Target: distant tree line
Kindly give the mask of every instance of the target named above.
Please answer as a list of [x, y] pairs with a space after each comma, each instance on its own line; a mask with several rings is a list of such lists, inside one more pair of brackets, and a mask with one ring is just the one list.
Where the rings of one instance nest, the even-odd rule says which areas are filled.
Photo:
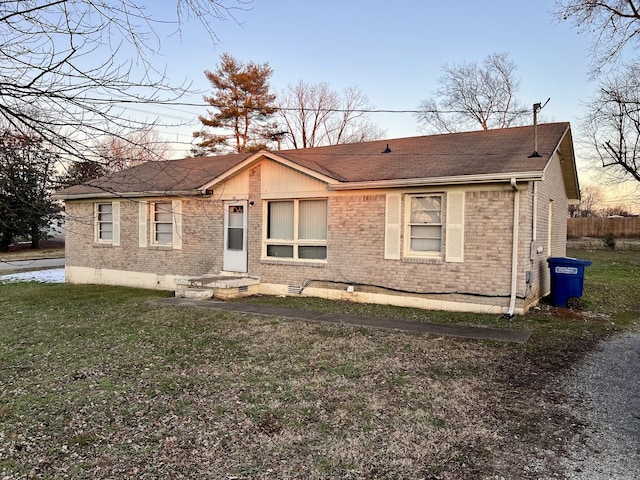
[[602, 190], [596, 186], [589, 185], [581, 189], [581, 200], [579, 204], [575, 205], [569, 205], [568, 212], [568, 216], [572, 218], [603, 217], [619, 216], [626, 217], [635, 215], [626, 206], [622, 205], [603, 206], [604, 195]]

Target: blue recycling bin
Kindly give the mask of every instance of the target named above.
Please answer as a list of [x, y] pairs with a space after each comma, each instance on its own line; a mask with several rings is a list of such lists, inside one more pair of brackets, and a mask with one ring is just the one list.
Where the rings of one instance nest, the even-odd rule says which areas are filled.
[[551, 302], [554, 306], [561, 307], [580, 307], [580, 298], [583, 294], [584, 274], [584, 268], [593, 264], [588, 260], [579, 259], [568, 257], [551, 257], [547, 259], [549, 265], [551, 276]]

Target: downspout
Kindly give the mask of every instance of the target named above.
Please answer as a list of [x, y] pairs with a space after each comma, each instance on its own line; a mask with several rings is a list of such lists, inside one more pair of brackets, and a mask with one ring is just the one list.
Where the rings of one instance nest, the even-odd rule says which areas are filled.
[[516, 179], [512, 177], [510, 181], [511, 186], [514, 191], [513, 229], [512, 236], [512, 261], [511, 284], [511, 291], [509, 308], [506, 315], [510, 317], [515, 314], [515, 307], [517, 292], [518, 257], [518, 242], [519, 220], [519, 214], [520, 192], [517, 186]]
[[532, 224], [532, 241], [535, 247], [537, 247], [536, 242], [537, 244], [537, 213], [538, 209], [537, 205], [538, 201], [538, 182], [534, 180], [533, 185], [533, 194], [532, 217], [533, 215]]

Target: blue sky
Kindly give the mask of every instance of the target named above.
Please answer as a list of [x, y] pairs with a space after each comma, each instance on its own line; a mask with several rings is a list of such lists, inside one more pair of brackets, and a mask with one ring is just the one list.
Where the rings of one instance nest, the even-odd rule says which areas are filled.
[[[237, 23], [229, 20], [213, 24], [220, 43], [214, 45], [200, 26], [193, 20], [183, 29], [181, 38], [174, 36], [162, 39], [161, 59], [166, 62], [169, 74], [175, 82], [185, 79], [192, 82], [195, 89], [208, 94], [210, 87], [203, 71], [216, 69], [221, 53], [226, 52], [245, 62], [268, 63], [274, 70], [271, 80], [272, 88], [277, 92], [301, 80], [311, 83], [327, 82], [336, 90], [357, 85], [376, 109], [415, 110], [420, 102], [431, 95], [445, 63], [480, 62], [489, 54], [507, 52], [517, 66], [516, 74], [520, 80], [519, 98], [526, 106], [552, 99], [542, 113], [546, 121], [570, 121], [576, 125], [583, 111], [583, 101], [590, 97], [593, 86], [587, 79], [589, 39], [579, 34], [566, 23], [557, 23], [552, 16], [553, 0], [498, 0], [449, 2], [405, 0], [393, 2], [370, 0], [255, 0], [245, 11], [236, 11]], [[392, 138], [419, 134], [415, 116], [405, 114], [375, 114], [370, 117]], [[205, 111], [205, 109], [177, 109], [172, 113], [186, 120]], [[192, 128], [181, 130], [180, 139], [185, 142]], [[202, 102], [202, 93], [188, 98], [195, 103]], [[167, 6], [166, 17], [175, 13]]]
[[[218, 21], [213, 24], [219, 42], [214, 45], [197, 21], [192, 20], [185, 25], [181, 34], [162, 38], [160, 61], [166, 63], [169, 76], [177, 83], [185, 79], [201, 92], [183, 100], [201, 104], [203, 95], [212, 91], [203, 71], [215, 69], [223, 51], [244, 62], [268, 63], [274, 70], [270, 83], [276, 93], [301, 80], [310, 83], [328, 82], [335, 91], [355, 85], [368, 97], [373, 107], [386, 110], [415, 110], [421, 101], [432, 95], [445, 63], [481, 62], [489, 54], [507, 52], [517, 67], [516, 74], [520, 81], [519, 100], [527, 106], [550, 99], [542, 114], [543, 121], [570, 121], [577, 138], [585, 103], [592, 95], [597, 84], [588, 79], [591, 38], [580, 33], [568, 22], [558, 22], [553, 15], [555, 0], [461, 0], [454, 2], [427, 0], [397, 0], [393, 2], [376, 0], [254, 0], [246, 9], [235, 11], [236, 20]], [[415, 116], [408, 113], [392, 114], [374, 114], [369, 118], [385, 130], [387, 139], [421, 134]], [[206, 113], [205, 106], [172, 108], [161, 113], [193, 123], [180, 129], [160, 130], [171, 141], [190, 142], [192, 130], [200, 129], [197, 115]], [[159, 2], [148, 7], [168, 19], [175, 18], [175, 2]], [[589, 181], [585, 163], [578, 154], [582, 185]]]

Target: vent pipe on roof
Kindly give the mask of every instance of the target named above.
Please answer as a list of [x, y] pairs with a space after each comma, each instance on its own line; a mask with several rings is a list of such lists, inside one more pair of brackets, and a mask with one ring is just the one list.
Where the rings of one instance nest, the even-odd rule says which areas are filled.
[[387, 144], [385, 150], [384, 150], [380, 153], [390, 153], [391, 151], [390, 147], [389, 149], [389, 144]]
[[537, 124], [537, 115], [540, 110], [550, 101], [550, 97], [544, 104], [538, 103], [533, 104], [533, 116], [534, 138], [534, 150], [532, 154], [527, 158], [536, 158], [542, 156], [538, 152], [538, 147]]

